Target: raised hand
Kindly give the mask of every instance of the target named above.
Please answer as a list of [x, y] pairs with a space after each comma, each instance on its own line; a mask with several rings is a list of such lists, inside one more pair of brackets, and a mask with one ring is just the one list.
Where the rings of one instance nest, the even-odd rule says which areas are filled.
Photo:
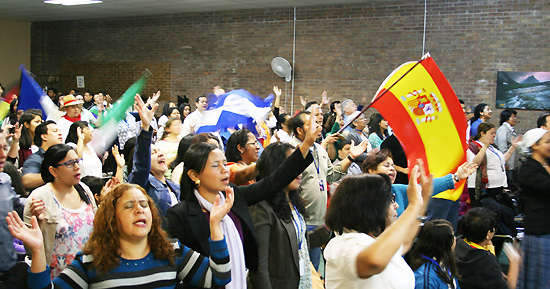
[[9, 134], [8, 137], [12, 137], [12, 141], [17, 141], [20, 139], [21, 135], [21, 128], [22, 128], [20, 124], [18, 123], [14, 124], [16, 125], [12, 125], [8, 126], [8, 130], [6, 131], [9, 131], [9, 128], [14, 128], [14, 132]]
[[273, 90], [275, 94], [276, 97], [280, 97], [282, 94], [282, 90], [277, 86], [273, 86]]
[[518, 135], [517, 137], [513, 137], [512, 135], [511, 145], [515, 148], [517, 148], [519, 144], [520, 144], [523, 139], [523, 135]]
[[233, 204], [234, 200], [234, 195], [233, 188], [228, 186], [225, 190], [226, 194], [225, 202], [222, 204], [220, 204], [220, 195], [216, 196], [214, 202], [210, 211], [210, 235], [211, 239], [215, 241], [221, 240], [225, 237], [222, 230], [220, 224], [222, 220], [229, 212]]
[[82, 133], [82, 129], [81, 127], [77, 127], [77, 134], [78, 140], [84, 140], [85, 136], [83, 132]]
[[234, 199], [234, 191], [232, 187], [228, 186], [225, 190], [226, 194], [225, 202], [222, 204], [220, 204], [220, 195], [216, 196], [214, 203], [210, 212], [210, 222], [215, 224], [220, 222], [229, 212], [233, 205]]
[[356, 158], [360, 156], [361, 154], [367, 150], [369, 142], [367, 141], [369, 140], [363, 140], [360, 144], [356, 145], [355, 146], [353, 139], [351, 145], [350, 149], [350, 153], [351, 157], [355, 159]]
[[114, 177], [109, 180], [106, 183], [103, 187], [100, 192], [100, 200], [104, 198], [113, 188], [120, 184], [121, 184], [121, 182], [118, 178]]
[[119, 149], [117, 145], [114, 145], [112, 149], [112, 153], [117, 165], [117, 167], [122, 168], [125, 166], [125, 160], [123, 156], [119, 153]]
[[11, 211], [13, 212], [8, 212], [6, 219], [10, 232], [12, 236], [22, 241], [30, 249], [34, 252], [38, 251], [43, 248], [43, 237], [36, 218], [34, 215], [31, 219], [32, 228], [28, 228], [15, 211]]
[[460, 180], [468, 178], [469, 176], [477, 170], [478, 165], [472, 162], [466, 162], [464, 163], [458, 167], [456, 174], [457, 174]]
[[322, 95], [321, 104], [320, 106], [323, 107], [329, 104], [330, 100], [331, 99], [327, 97], [327, 91], [323, 91]]
[[422, 160], [418, 158], [417, 163], [418, 168], [419, 166], [419, 171], [418, 175], [419, 175], [418, 183], [421, 187], [421, 193], [423, 205], [424, 210], [423, 211], [424, 213], [427, 208], [427, 206], [431, 198], [433, 191], [433, 174], [427, 175], [424, 169], [424, 165]]
[[307, 97], [304, 98], [303, 96], [300, 96], [300, 102], [303, 108], [305, 109], [305, 107], [308, 101]]
[[136, 94], [135, 99], [134, 109], [139, 113], [142, 123], [141, 127], [145, 130], [149, 130], [150, 124], [154, 116], [155, 111], [158, 107], [158, 103], [153, 104], [151, 109], [148, 109], [147, 107], [141, 98], [140, 94]]

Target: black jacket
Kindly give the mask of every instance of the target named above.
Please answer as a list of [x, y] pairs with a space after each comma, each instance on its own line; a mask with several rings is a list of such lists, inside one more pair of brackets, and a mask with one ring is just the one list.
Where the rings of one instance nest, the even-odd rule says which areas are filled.
[[[279, 168], [267, 177], [251, 185], [237, 186], [230, 184], [233, 188], [235, 193], [235, 200], [231, 212], [238, 216], [242, 223], [243, 237], [243, 245], [245, 256], [245, 260], [247, 268], [255, 272], [258, 268], [258, 251], [257, 240], [252, 219], [248, 207], [267, 199], [271, 198], [289, 184], [313, 162], [313, 158], [310, 152], [304, 160], [300, 150], [296, 149]], [[198, 201], [194, 195], [187, 193], [184, 201], [168, 209], [167, 214], [168, 223], [167, 232], [171, 237], [179, 239], [181, 243], [202, 254], [207, 256], [211, 255], [208, 240], [210, 236], [209, 223]]]

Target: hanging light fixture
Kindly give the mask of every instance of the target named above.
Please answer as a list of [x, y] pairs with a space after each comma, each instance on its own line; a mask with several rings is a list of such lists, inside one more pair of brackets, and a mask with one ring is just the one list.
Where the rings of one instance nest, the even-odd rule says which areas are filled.
[[51, 4], [58, 4], [66, 6], [77, 5], [95, 4], [102, 3], [102, 0], [44, 0], [44, 3]]

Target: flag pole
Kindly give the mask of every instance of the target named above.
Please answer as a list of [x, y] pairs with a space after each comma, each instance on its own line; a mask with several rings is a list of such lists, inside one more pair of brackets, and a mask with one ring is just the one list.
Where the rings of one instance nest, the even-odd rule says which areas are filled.
[[357, 115], [341, 128], [339, 129], [337, 133], [340, 133], [345, 129], [362, 114], [369, 108], [371, 107], [394, 86], [416, 67], [424, 60], [429, 57], [430, 57], [430, 53], [428, 52], [408, 70], [389, 87], [380, 95], [373, 100], [370, 104], [364, 107], [363, 108]]

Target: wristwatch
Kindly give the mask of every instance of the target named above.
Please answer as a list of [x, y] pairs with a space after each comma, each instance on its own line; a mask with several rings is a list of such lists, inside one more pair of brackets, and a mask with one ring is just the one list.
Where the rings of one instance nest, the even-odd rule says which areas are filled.
[[453, 173], [455, 174], [452, 174], [453, 179], [455, 182], [459, 182], [460, 180], [460, 179], [457, 173]]

